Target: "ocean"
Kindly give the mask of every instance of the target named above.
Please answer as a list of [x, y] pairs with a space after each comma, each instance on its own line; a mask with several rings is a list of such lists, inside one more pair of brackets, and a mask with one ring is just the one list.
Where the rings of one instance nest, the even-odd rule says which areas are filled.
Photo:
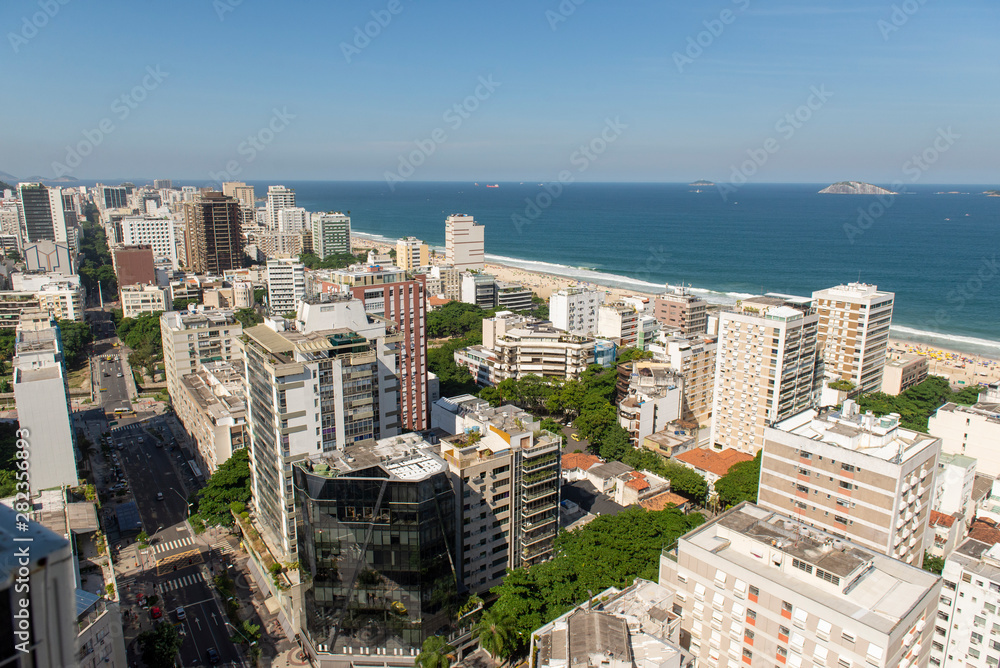
[[[404, 182], [391, 189], [383, 182], [349, 182], [287, 181], [283, 184], [296, 190], [297, 204], [311, 211], [330, 210], [350, 211], [353, 232], [388, 241], [412, 234], [435, 247], [444, 247], [444, 219], [450, 213], [467, 213], [486, 226], [487, 259], [583, 281], [650, 292], [662, 291], [664, 284], [686, 285], [712, 303], [727, 303], [762, 292], [809, 295], [815, 290], [859, 280], [895, 293], [894, 336], [982, 355], [1000, 356], [1000, 265], [996, 264], [1000, 240], [1000, 198], [982, 195], [988, 186], [909, 186], [907, 194], [891, 196], [817, 194], [826, 184], [747, 184], [723, 196], [716, 187], [695, 187], [684, 184], [574, 183], [570, 184], [502, 183], [488, 189], [485, 183]], [[258, 197], [263, 197], [270, 182], [253, 182]]]

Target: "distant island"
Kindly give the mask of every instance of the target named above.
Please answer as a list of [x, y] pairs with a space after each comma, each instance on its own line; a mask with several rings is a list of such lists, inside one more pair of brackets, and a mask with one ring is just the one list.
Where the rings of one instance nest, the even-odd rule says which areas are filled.
[[42, 176], [34, 175], [36, 176], [30, 176], [23, 180], [25, 182], [35, 182], [58, 183], [76, 182], [80, 180], [71, 176], [63, 176], [53, 179]]
[[1000, 190], [990, 190], [985, 192], [986, 195], [992, 197], [1000, 197]]
[[702, 187], [711, 187], [716, 185], [713, 182], [704, 180], [699, 180], [688, 184], [689, 186]]
[[894, 192], [868, 183], [856, 181], [846, 181], [833, 184], [819, 191], [820, 194], [863, 194], [870, 195], [899, 194]]
[[845, 181], [833, 184], [819, 191], [820, 194], [866, 194], [870, 195], [899, 194], [894, 192], [869, 183], [854, 181]]

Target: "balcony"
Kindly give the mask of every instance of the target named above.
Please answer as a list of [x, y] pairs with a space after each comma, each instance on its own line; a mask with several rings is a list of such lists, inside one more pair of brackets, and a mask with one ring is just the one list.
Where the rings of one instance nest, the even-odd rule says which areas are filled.
[[522, 492], [522, 501], [528, 502], [547, 496], [554, 495], [558, 491], [556, 487], [550, 487], [552, 488], [530, 491], [526, 490]]
[[521, 515], [525, 518], [536, 516], [547, 512], [551, 512], [553, 508], [553, 503], [544, 503], [537, 506], [538, 507], [528, 508], [524, 508]]
[[542, 541], [547, 540], [552, 540], [554, 535], [550, 532], [541, 532], [534, 535], [522, 535], [521, 540], [522, 547], [527, 548], [530, 546], [538, 544]]
[[522, 471], [526, 474], [557, 463], [557, 459], [554, 454], [549, 456], [543, 457], [536, 460], [531, 460], [530, 463], [526, 463], [522, 468]]
[[523, 480], [523, 484], [525, 487], [529, 487], [544, 483], [553, 480], [556, 476], [555, 470], [550, 469], [548, 470], [543, 470], [533, 474], [526, 475]]
[[550, 514], [531, 521], [525, 521], [522, 525], [524, 529], [530, 531], [555, 522], [557, 518], [555, 514]]

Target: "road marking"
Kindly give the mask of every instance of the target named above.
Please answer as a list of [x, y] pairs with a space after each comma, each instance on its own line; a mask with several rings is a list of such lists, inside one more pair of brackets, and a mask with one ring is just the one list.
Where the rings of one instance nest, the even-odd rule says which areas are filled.
[[[196, 574], [188, 575], [165, 582], [159, 584], [161, 591], [165, 593], [177, 589], [189, 586], [205, 581], [205, 577], [200, 572]], [[188, 604], [189, 606], [193, 604]]]

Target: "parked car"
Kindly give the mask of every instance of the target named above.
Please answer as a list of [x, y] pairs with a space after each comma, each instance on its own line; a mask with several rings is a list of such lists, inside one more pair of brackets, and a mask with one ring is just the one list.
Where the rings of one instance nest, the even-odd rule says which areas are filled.
[[186, 617], [186, 613], [183, 607], [178, 607], [175, 612], [176, 616], [178, 620], [184, 620]]
[[215, 648], [209, 648], [206, 653], [207, 659], [210, 664], [219, 664], [221, 659], [219, 654]]
[[155, 606], [151, 608], [150, 614], [152, 619], [157, 619], [162, 617], [162, 611], [160, 607]]
[[162, 501], [164, 500], [164, 496], [162, 492], [158, 492], [157, 495], [157, 499], [158, 501]]

